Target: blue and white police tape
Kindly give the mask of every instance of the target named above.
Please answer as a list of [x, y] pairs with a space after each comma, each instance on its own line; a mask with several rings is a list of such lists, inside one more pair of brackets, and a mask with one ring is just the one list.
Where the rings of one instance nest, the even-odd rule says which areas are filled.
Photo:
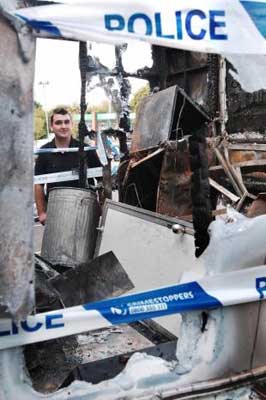
[[[69, 171], [59, 172], [47, 174], [37, 175], [34, 176], [34, 184], [43, 184], [59, 182], [72, 181], [74, 181], [79, 179], [79, 174], [78, 170], [73, 170]], [[94, 168], [88, 168], [87, 171], [87, 178], [93, 178], [102, 177], [103, 175], [102, 167], [98, 167]]]
[[[97, 136], [97, 146], [85, 146], [84, 149], [85, 152], [96, 150], [97, 153], [101, 163], [104, 167], [108, 162], [104, 146], [102, 140], [101, 134], [98, 131]], [[63, 153], [61, 154], [67, 153], [71, 153], [80, 151], [78, 147], [71, 147], [69, 148], [43, 148], [35, 149], [34, 152], [35, 155], [44, 154], [49, 153], [47, 154], [59, 153]]]
[[173, 0], [166, 2], [162, 0], [132, 0], [128, 1], [120, 0], [58, 0], [51, 4], [14, 10], [13, 14], [22, 19], [35, 30], [36, 34], [44, 32], [57, 37], [62, 37], [85, 41], [93, 41], [117, 43], [123, 43], [133, 39], [139, 39], [152, 44], [201, 52], [256, 54], [266, 54], [266, 0]]
[[162, 288], [154, 290], [87, 304], [31, 316], [17, 324], [10, 319], [0, 319], [0, 349], [4, 349], [80, 333], [131, 322], [195, 310], [209, 309], [262, 300], [266, 297], [266, 265], [223, 274], [205, 278], [201, 280]]
[[[70, 147], [68, 148], [45, 148], [35, 149], [34, 152], [35, 155], [50, 153], [69, 153], [78, 152], [80, 148], [76, 147]], [[86, 146], [84, 149], [85, 152], [93, 150], [97, 150], [97, 147]]]

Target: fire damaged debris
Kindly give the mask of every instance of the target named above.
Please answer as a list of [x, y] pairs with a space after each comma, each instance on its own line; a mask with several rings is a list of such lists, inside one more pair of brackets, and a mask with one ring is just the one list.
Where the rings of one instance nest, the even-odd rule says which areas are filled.
[[[264, 371], [265, 353], [263, 343], [265, 328], [263, 313], [259, 317], [258, 308], [264, 305], [260, 302], [251, 304], [246, 304], [210, 311], [206, 329], [202, 333], [202, 322], [201, 313], [193, 312], [185, 319], [181, 340], [178, 347], [178, 365], [170, 363], [166, 369], [166, 363], [163, 370], [153, 369], [155, 363], [162, 362], [162, 360], [139, 354], [134, 355], [127, 364], [126, 371], [132, 365], [132, 361], [137, 357], [148, 357], [145, 364], [138, 364], [131, 367], [129, 375], [123, 372], [122, 376], [116, 378], [117, 386], [113, 382], [102, 383], [99, 388], [101, 392], [97, 394], [95, 385], [86, 386], [86, 389], [91, 393], [85, 393], [82, 398], [97, 396], [100, 400], [107, 398], [109, 393], [117, 398], [129, 397], [133, 399], [137, 389], [141, 397], [142, 391], [146, 390], [144, 395], [152, 397], [158, 392], [172, 395], [174, 388], [177, 397], [184, 396], [184, 390], [193, 387], [195, 391], [191, 396], [196, 395], [196, 390], [201, 389], [200, 394], [205, 395], [211, 391], [224, 388], [223, 384], [239, 384], [236, 373], [242, 373], [245, 377], [247, 373], [242, 371], [255, 367], [248, 374], [254, 378], [261, 377], [261, 367]], [[216, 221], [212, 230], [217, 229], [213, 234], [212, 252], [209, 256], [209, 262], [205, 267], [210, 274], [232, 269], [232, 264], [236, 270], [240, 259], [242, 268], [261, 264], [265, 257], [265, 235], [262, 235], [266, 222], [262, 219], [256, 221], [258, 225], [248, 224], [250, 229], [244, 230], [241, 222], [242, 216], [238, 216], [240, 224], [236, 222], [228, 224], [227, 229], [220, 229], [223, 222]], [[75, 386], [68, 388], [71, 397], [78, 397], [85, 386], [78, 386], [78, 381]], [[227, 332], [231, 330], [232, 325], [236, 334], [231, 337], [232, 344], [228, 342]], [[25, 392], [24, 399], [30, 389], [25, 384], [17, 387]], [[63, 398], [62, 392], [67, 396], [67, 390], [63, 390], [54, 397]], [[248, 324], [248, 335], [243, 335], [243, 328]], [[172, 371], [174, 376], [170, 379], [166, 371]], [[256, 251], [246, 251], [252, 237], [250, 248]], [[232, 348], [236, 350], [236, 356], [232, 358]], [[206, 343], [210, 344], [210, 351], [206, 351]], [[262, 325], [257, 330], [259, 318]], [[21, 372], [16, 380], [20, 381], [22, 375]], [[124, 389], [122, 393], [118, 392], [120, 386]], [[235, 399], [235, 395], [231, 393], [230, 398]], [[105, 385], [110, 392], [104, 391]], [[238, 250], [239, 245], [241, 246], [241, 254]], [[237, 234], [232, 236], [232, 230]], [[242, 348], [248, 349], [243, 353]], [[223, 251], [229, 247], [229, 251]], [[141, 372], [136, 379], [139, 370]], [[194, 264], [195, 273], [197, 268]], [[232, 367], [234, 372], [232, 376]], [[160, 385], [161, 381], [164, 386]]]
[[[89, 55], [84, 58], [84, 65], [86, 72], [86, 77], [87, 83], [91, 84], [91, 89], [99, 86], [104, 89], [107, 96], [111, 101], [114, 109], [117, 114], [119, 122], [118, 124], [119, 128], [127, 132], [130, 132], [130, 122], [129, 117], [130, 111], [128, 103], [129, 103], [129, 98], [131, 91], [131, 84], [128, 77], [139, 77], [137, 73], [130, 74], [124, 70], [122, 56], [127, 48], [127, 44], [115, 45], [115, 67], [111, 70], [100, 62], [98, 58]], [[92, 77], [97, 75], [99, 79], [99, 83], [95, 85], [92, 81]]]
[[[253, 200], [262, 192], [266, 192], [266, 158], [265, 115], [266, 93], [264, 89], [249, 92], [245, 91], [239, 82], [234, 79], [238, 72], [232, 63], [227, 61], [226, 66], [226, 103], [228, 118], [226, 125], [226, 134], [220, 137], [220, 142], [214, 146], [217, 159], [216, 165], [210, 165], [210, 173], [211, 177], [226, 189], [231, 191], [240, 198], [233, 206], [245, 213]], [[249, 81], [254, 83], [257, 78], [250, 75], [249, 67], [244, 65], [241, 59], [236, 60], [236, 65], [242, 69], [242, 74], [246, 68], [245, 73], [246, 77], [242, 83], [244, 88]], [[234, 61], [234, 56], [229, 58]]]
[[257, 131], [265, 134], [266, 118], [265, 114], [266, 98], [266, 90], [262, 89], [251, 93], [244, 91], [239, 83], [234, 79], [230, 73], [230, 69], [233, 68], [229, 62], [227, 66], [228, 71], [226, 76], [227, 82], [226, 81], [228, 104], [228, 117], [227, 129], [228, 133], [232, 133], [250, 131]]
[[206, 133], [204, 129], [202, 129], [189, 137], [190, 163], [192, 172], [191, 183], [192, 215], [193, 213], [193, 224], [195, 232], [195, 253], [196, 257], [199, 257], [207, 247], [209, 243], [209, 238], [208, 227], [212, 220], [212, 209], [210, 195], [210, 191], [207, 154], [206, 149]]
[[52, 285], [49, 280], [59, 274], [54, 270], [47, 264], [37, 256], [35, 254], [35, 301], [36, 303], [35, 307], [37, 312], [44, 312], [59, 309], [64, 307], [59, 294]]
[[164, 144], [164, 153], [160, 175], [160, 179], [158, 188], [156, 212], [170, 216], [181, 216], [183, 217], [191, 215], [192, 208], [191, 197], [191, 171], [189, 161], [189, 154], [188, 137], [177, 141], [169, 141]]
[[[132, 289], [134, 286], [113, 252], [108, 252], [96, 258], [88, 263], [79, 265], [74, 269], [71, 268], [65, 272], [59, 273], [54, 269], [53, 265], [36, 255], [35, 260], [36, 292], [36, 312], [44, 312], [87, 303], [104, 299], [110, 297], [118, 296]], [[52, 392], [61, 387], [71, 370], [80, 364], [81, 358], [76, 350], [79, 346], [76, 334], [62, 339], [51, 340], [36, 344], [25, 346], [25, 360], [35, 389], [44, 393]]]
[[[78, 364], [78, 360], [72, 361], [67, 360], [66, 354], [64, 349], [69, 347], [73, 348], [78, 346], [75, 336], [59, 339], [39, 343], [25, 346], [24, 353], [26, 365], [32, 381], [33, 387], [38, 391], [45, 393], [53, 392], [58, 389], [71, 369]], [[39, 256], [35, 254], [35, 299], [36, 305], [35, 310], [37, 313], [60, 309], [64, 307], [60, 294], [51, 284], [50, 280], [59, 274], [52, 266]]]
[[[231, 134], [220, 140], [214, 144], [214, 151], [217, 158], [216, 165], [211, 165], [209, 169], [211, 178], [223, 187], [221, 191], [231, 200], [235, 208], [245, 213], [247, 208], [256, 197], [262, 192], [266, 192], [266, 172], [265, 168], [266, 164], [266, 150], [264, 134], [257, 132], [245, 132], [243, 133]], [[226, 195], [224, 191], [228, 190], [232, 192], [231, 196]]]
[[[252, 133], [248, 134], [246, 133], [245, 137], [250, 138], [249, 142], [241, 143], [235, 136], [232, 140], [230, 134], [229, 140], [226, 144], [231, 162], [235, 167], [240, 169], [242, 173], [243, 177], [243, 181], [247, 181], [247, 185], [251, 186], [252, 181], [259, 182], [257, 186], [265, 184], [266, 176], [266, 144], [265, 135], [261, 134], [254, 137]], [[255, 184], [253, 189], [250, 189], [252, 193], [257, 194], [261, 191], [265, 191], [265, 189], [257, 187], [257, 189]]]
[[[226, 197], [225, 203], [232, 205], [243, 213], [259, 193], [266, 191], [265, 178], [265, 128], [261, 117], [265, 98], [263, 90], [247, 94], [228, 72], [231, 67], [227, 62], [226, 81], [227, 106], [229, 118], [226, 124], [228, 134], [224, 135], [216, 117], [224, 115], [219, 105], [219, 56], [201, 54], [152, 46], [152, 52], [154, 63], [151, 69], [145, 68], [138, 73], [149, 80], [151, 89], [157, 88], [164, 89], [143, 100], [138, 113], [132, 141], [132, 149], [128, 162], [123, 164], [119, 172], [119, 199], [125, 203], [174, 216], [191, 219], [191, 204], [198, 192], [196, 189], [189, 201], [177, 197], [177, 193], [182, 193], [181, 182], [177, 177], [187, 179], [187, 197], [192, 191], [190, 184], [191, 168], [182, 176], [179, 170], [175, 169], [173, 161], [178, 159], [173, 153], [172, 161], [169, 153], [170, 142], [198, 131], [202, 125], [199, 119], [195, 118], [195, 109], [206, 116], [206, 122], [210, 122], [210, 118], [199, 105], [203, 105], [213, 119], [211, 128], [208, 133], [208, 146], [207, 153], [209, 168], [211, 188], [205, 173], [202, 197], [202, 212], [207, 219], [203, 218], [206, 223], [203, 229], [205, 233], [201, 236], [202, 250], [207, 246], [208, 236], [206, 228], [212, 219], [211, 214], [221, 213], [222, 209], [216, 210], [217, 204]], [[160, 176], [156, 175], [155, 162], [151, 162], [154, 153], [154, 161], [159, 158], [157, 151], [162, 150]], [[185, 91], [177, 87], [176, 93], [173, 85], [178, 83]], [[198, 228], [203, 227], [201, 218], [199, 218]], [[147, 203], [145, 193], [150, 196]], [[142, 176], [148, 176], [146, 181]], [[205, 162], [206, 173], [208, 168]]]
[[[212, 186], [211, 193], [212, 206], [215, 214], [216, 202], [225, 196], [230, 204], [244, 212], [246, 208], [259, 193], [266, 191], [265, 178], [265, 151], [262, 147], [266, 145], [265, 134], [265, 90], [258, 90], [251, 93], [245, 92], [241, 86], [234, 78], [230, 70], [234, 69], [233, 65], [226, 63], [226, 91], [228, 119], [226, 123], [226, 136], [216, 134], [221, 132], [217, 118], [222, 111], [219, 105], [219, 57], [215, 55], [209, 55], [152, 46], [152, 54], [154, 63], [151, 69], [146, 68], [139, 72], [149, 81], [151, 89], [158, 87], [162, 90], [157, 95], [163, 93], [165, 89], [171, 91], [170, 86], [177, 83], [195, 101], [206, 109], [214, 120], [212, 132], [208, 134], [208, 141], [211, 148], [208, 152], [209, 163]], [[142, 119], [149, 118], [147, 104], [151, 100], [147, 99], [143, 102]], [[150, 137], [151, 133], [146, 127], [146, 131], [138, 135], [134, 143], [138, 146], [140, 142], [139, 136]], [[150, 114], [155, 120], [159, 110], [154, 108]], [[214, 160], [218, 149], [225, 163], [218, 159]], [[221, 144], [221, 140], [229, 143], [226, 150]], [[155, 129], [150, 129], [153, 137]], [[164, 204], [168, 213], [170, 208]], [[160, 133], [155, 134], [160, 138]], [[131, 154], [131, 158], [137, 155]]]
[[254, 384], [253, 387], [254, 392], [259, 396], [259, 399], [264, 400], [266, 399], [266, 383], [264, 382], [258, 382]]
[[248, 208], [247, 211], [246, 216], [251, 218], [266, 214], [266, 193], [260, 193], [258, 196], [251, 204]]
[[132, 140], [132, 149], [127, 167], [123, 166], [124, 175], [120, 176], [120, 197], [125, 203], [171, 216], [191, 219], [192, 214], [196, 233], [196, 252], [197, 258], [208, 245], [209, 239], [207, 230], [212, 218], [208, 169], [208, 155], [206, 142], [207, 130], [204, 126], [211, 121], [205, 110], [197, 104], [178, 86], [172, 86], [151, 96], [146, 97], [140, 105]]
[[78, 343], [77, 336], [74, 335], [64, 338], [46, 341], [40, 343], [28, 345], [24, 347], [24, 353], [25, 361], [32, 383], [34, 389], [42, 393], [49, 393], [54, 392], [60, 388], [72, 369], [79, 365], [82, 359], [77, 355], [75, 351], [78, 347]]
[[87, 334], [79, 336], [78, 341], [83, 347], [76, 350], [82, 352], [82, 363], [73, 369], [62, 386], [64, 387], [70, 384], [75, 380], [79, 380], [96, 384], [102, 381], [113, 378], [123, 370], [131, 357], [135, 351], [158, 357], [170, 362], [176, 362], [176, 349], [177, 337], [152, 320], [133, 323], [115, 328], [115, 326], [107, 330], [101, 330], [93, 332], [87, 337]]
[[119, 195], [122, 202], [152, 211], [156, 211], [156, 203], [157, 193], [163, 156], [163, 152], [158, 152], [158, 148], [146, 151], [142, 151], [140, 156], [136, 154], [135, 160], [130, 160], [122, 183], [120, 180], [120, 193]]
[[176, 139], [181, 138], [186, 135], [191, 135], [207, 123], [211, 121], [211, 119], [204, 108], [195, 102], [191, 97], [187, 95], [185, 91], [177, 86], [176, 89], [177, 92], [176, 97], [176, 105], [175, 114], [173, 117], [173, 125], [176, 126], [176, 135], [171, 137], [171, 139]]
[[109, 297], [118, 296], [130, 290], [134, 287], [127, 274], [112, 251], [93, 259], [89, 264], [84, 264], [79, 266], [53, 278], [50, 281], [51, 285], [59, 292], [64, 305], [69, 307], [107, 298]]
[[144, 98], [140, 103], [137, 115], [133, 132], [131, 150], [134, 152], [153, 147], [166, 140], [169, 140], [174, 127], [173, 126], [173, 115], [175, 112], [176, 88], [177, 87], [173, 86], [155, 94]]
[[[73, 369], [64, 383], [64, 387], [68, 385], [75, 380], [85, 381], [94, 384], [100, 383], [101, 381], [114, 378], [117, 375], [124, 369], [128, 361], [133, 355], [135, 353], [134, 351], [114, 356], [109, 358], [88, 363], [80, 365], [74, 369]], [[176, 347], [177, 339], [169, 342], [162, 343], [138, 350], [138, 353], [144, 353], [155, 357], [159, 357], [169, 362], [174, 361], [176, 362]]]
[[58, 309], [66, 306], [70, 307], [104, 299], [110, 297], [118, 296], [134, 288], [133, 284], [122, 266], [112, 251], [110, 251], [95, 258], [88, 263], [78, 265], [75, 269], [71, 268], [62, 273], [58, 273], [51, 264], [46, 263], [37, 256], [35, 265], [36, 275], [36, 308], [38, 312]]
[[104, 299], [109, 297], [118, 296], [134, 288], [134, 286], [125, 271], [112, 251], [111, 251], [94, 259], [88, 263], [79, 265], [75, 268], [68, 268], [60, 273], [58, 273], [58, 266], [47, 263], [38, 256], [35, 256], [36, 294], [36, 312], [43, 312], [73, 306]]
[[184, 90], [176, 85], [168, 88], [143, 99], [140, 105], [132, 137], [132, 152], [134, 152], [156, 146], [167, 140], [176, 140], [188, 135], [192, 134], [194, 130], [199, 128], [207, 122], [209, 122], [210, 118], [201, 106], [195, 103], [184, 91]]
[[139, 76], [148, 80], [152, 91], [158, 87], [161, 91], [176, 84], [183, 88], [188, 95], [196, 102], [201, 105], [207, 110], [209, 115], [213, 118], [217, 116], [218, 104], [218, 56], [214, 54], [209, 54], [197, 52], [192, 52], [152, 45], [152, 52], [153, 64], [152, 68], [145, 68], [138, 71]]

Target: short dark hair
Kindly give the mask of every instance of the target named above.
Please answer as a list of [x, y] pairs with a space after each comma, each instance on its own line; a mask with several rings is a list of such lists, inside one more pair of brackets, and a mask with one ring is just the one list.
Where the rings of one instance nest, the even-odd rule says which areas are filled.
[[51, 125], [53, 124], [53, 118], [55, 114], [67, 115], [67, 114], [71, 116], [70, 112], [65, 108], [63, 107], [59, 107], [52, 110], [52, 111], [50, 119]]

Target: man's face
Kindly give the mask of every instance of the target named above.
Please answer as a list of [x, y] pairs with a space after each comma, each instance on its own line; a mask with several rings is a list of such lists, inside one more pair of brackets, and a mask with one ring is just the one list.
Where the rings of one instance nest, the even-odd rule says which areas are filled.
[[58, 139], [66, 139], [71, 137], [73, 124], [71, 118], [69, 114], [64, 115], [58, 114], [54, 114], [53, 117], [53, 122], [51, 125], [51, 127], [55, 135]]

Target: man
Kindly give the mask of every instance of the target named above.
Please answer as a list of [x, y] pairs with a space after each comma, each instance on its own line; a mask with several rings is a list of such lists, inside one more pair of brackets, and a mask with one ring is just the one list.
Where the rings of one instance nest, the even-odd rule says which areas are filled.
[[[79, 147], [79, 142], [72, 137], [72, 133], [73, 125], [71, 116], [65, 108], [57, 108], [52, 112], [51, 119], [51, 128], [55, 136], [53, 140], [42, 147], [43, 148], [60, 148]], [[35, 175], [39, 175], [65, 171], [71, 170], [79, 167], [79, 161], [78, 152], [64, 153], [43, 153], [38, 156], [35, 167]], [[50, 191], [53, 187], [79, 187], [79, 181], [64, 181], [66, 182], [51, 183], [47, 184], [47, 198], [45, 195], [43, 184], [35, 184], [35, 200], [40, 223], [45, 224], [46, 218], [47, 199]], [[88, 167], [100, 167], [101, 165], [95, 150], [87, 152], [87, 161]]]

